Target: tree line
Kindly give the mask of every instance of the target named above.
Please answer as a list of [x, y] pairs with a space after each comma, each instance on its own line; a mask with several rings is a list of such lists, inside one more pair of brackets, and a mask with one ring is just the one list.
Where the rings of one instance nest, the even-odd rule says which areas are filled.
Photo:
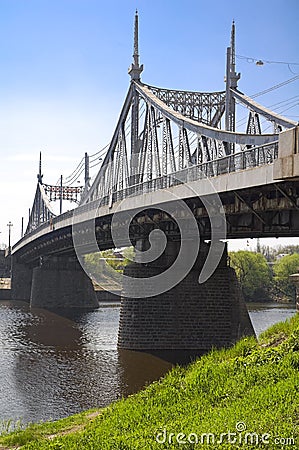
[[271, 301], [288, 302], [295, 301], [295, 286], [290, 282], [289, 275], [299, 272], [299, 246], [295, 246], [289, 245], [275, 249], [267, 247], [261, 247], [259, 252], [242, 250], [234, 252], [229, 252], [229, 256], [230, 266], [235, 269], [244, 297], [246, 301]]
[[[244, 250], [229, 252], [229, 263], [231, 267], [235, 269], [244, 297], [246, 301], [267, 301], [290, 302], [295, 300], [295, 288], [289, 279], [289, 275], [299, 272], [299, 246], [289, 245], [276, 248], [271, 248], [264, 246], [259, 247], [257, 252]], [[131, 247], [118, 252], [113, 250], [108, 250], [88, 255], [85, 257], [85, 261], [87, 270], [91, 276], [101, 273], [108, 281], [112, 279], [116, 282], [121, 282], [120, 275], [118, 280], [117, 274], [121, 274], [124, 268], [130, 261], [134, 259], [134, 249]]]

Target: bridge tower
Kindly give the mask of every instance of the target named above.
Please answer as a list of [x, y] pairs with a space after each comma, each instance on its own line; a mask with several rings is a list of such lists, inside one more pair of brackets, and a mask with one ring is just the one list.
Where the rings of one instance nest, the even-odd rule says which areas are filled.
[[[226, 90], [225, 113], [225, 130], [235, 132], [235, 99], [232, 94], [232, 90], [237, 89], [238, 84], [241, 74], [236, 72], [235, 51], [235, 25], [234, 20], [232, 24], [231, 34], [231, 38], [230, 47], [227, 48], [226, 73]], [[234, 153], [234, 144], [230, 144], [228, 153]]]
[[[58, 252], [55, 256], [47, 254], [29, 261], [24, 262], [19, 254], [12, 255], [11, 299], [29, 302], [31, 306], [49, 309], [63, 309], [67, 308], [94, 309], [98, 307], [98, 303], [92, 283], [77, 260], [73, 255], [62, 255]], [[57, 241], [61, 238], [60, 230], [55, 230], [55, 214], [50, 205], [50, 200], [59, 200], [61, 205], [63, 199], [75, 201], [84, 188], [74, 188], [59, 186], [47, 185], [43, 183], [41, 152], [39, 158], [39, 170], [37, 176], [38, 182], [34, 202], [30, 214], [26, 235], [42, 224], [47, 226], [47, 231], [52, 233], [52, 240]], [[86, 153], [85, 158], [85, 189], [88, 189], [89, 178], [88, 163], [88, 157]]]
[[[155, 351], [159, 353], [166, 351], [179, 350], [191, 355], [209, 350], [213, 347], [221, 347], [230, 345], [245, 335], [255, 335], [235, 272], [228, 264], [227, 251], [226, 247], [214, 274], [204, 283], [199, 285], [198, 276], [208, 256], [210, 245], [202, 241], [197, 259], [191, 271], [171, 289], [157, 295], [140, 296], [141, 292], [135, 292], [136, 296], [128, 294], [131, 290], [131, 280], [138, 278], [154, 279], [159, 274], [168, 270], [178, 256], [180, 247], [177, 242], [167, 238], [167, 245], [164, 253], [158, 260], [144, 264], [143, 257], [126, 267], [121, 306], [118, 347], [122, 349]], [[141, 145], [138, 140], [139, 132], [138, 114], [139, 108], [139, 94], [136, 87], [140, 82], [140, 76], [144, 66], [139, 64], [138, 39], [138, 14], [136, 10], [134, 32], [134, 46], [133, 63], [129, 69], [132, 87], [131, 126], [131, 184], [135, 184], [138, 176], [137, 170]], [[227, 131], [235, 131], [235, 100], [232, 94], [232, 89], [236, 89], [240, 75], [235, 72], [235, 25], [233, 21], [231, 33], [231, 45], [227, 49], [225, 124]], [[150, 247], [148, 239], [145, 235], [135, 245], [144, 251]], [[227, 154], [234, 153], [234, 143], [226, 143]], [[165, 132], [164, 149], [168, 137]], [[194, 245], [191, 238], [189, 245]], [[223, 250], [223, 242], [219, 245]]]
[[137, 9], [135, 14], [134, 33], [133, 60], [133, 62], [128, 70], [128, 72], [131, 78], [132, 86], [132, 94], [131, 117], [131, 152], [130, 171], [131, 175], [130, 180], [130, 184], [132, 185], [136, 183], [138, 174], [138, 168], [140, 148], [139, 137], [139, 95], [135, 87], [134, 82], [140, 82], [140, 76], [143, 70], [143, 65], [139, 63], [139, 49], [138, 26], [138, 12]]

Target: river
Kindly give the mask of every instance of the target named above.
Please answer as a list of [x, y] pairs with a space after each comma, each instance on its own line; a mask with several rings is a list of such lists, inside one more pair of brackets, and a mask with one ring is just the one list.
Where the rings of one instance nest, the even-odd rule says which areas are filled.
[[[101, 303], [98, 310], [65, 317], [41, 309], [29, 310], [27, 303], [2, 301], [0, 307], [0, 422], [10, 420], [25, 423], [60, 418], [89, 408], [105, 406], [117, 399], [137, 391], [150, 382], [159, 378], [173, 366], [169, 360], [145, 353], [117, 350], [117, 336], [119, 316], [119, 304]], [[248, 305], [250, 316], [257, 335], [274, 323], [285, 319], [296, 313], [294, 305], [262, 304], [257, 303]]]

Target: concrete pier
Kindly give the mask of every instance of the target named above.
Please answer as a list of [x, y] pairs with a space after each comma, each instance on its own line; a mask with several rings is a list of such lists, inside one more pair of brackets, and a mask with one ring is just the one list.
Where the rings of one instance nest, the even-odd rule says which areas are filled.
[[70, 308], [93, 309], [98, 308], [98, 303], [94, 289], [91, 281], [75, 258], [63, 257], [48, 257], [41, 260], [40, 266], [33, 269], [32, 285], [30, 299], [30, 303], [31, 307], [36, 307], [48, 309], [63, 308]]
[[7, 250], [0, 250], [0, 278], [9, 278], [11, 274], [11, 256], [9, 255], [7, 255]]
[[98, 301], [91, 281], [85, 273], [76, 258], [51, 256], [41, 258], [39, 266], [33, 268], [13, 260], [12, 295], [13, 300], [24, 300], [30, 302], [30, 306], [48, 309], [69, 308], [94, 309], [98, 307]]
[[30, 302], [33, 269], [31, 265], [19, 262], [16, 256], [12, 254], [12, 264], [11, 287], [11, 299], [21, 301]]
[[[208, 244], [201, 244], [201, 251], [193, 268], [179, 284], [168, 291], [154, 297], [138, 298], [126, 298], [126, 286], [124, 286], [124, 297], [122, 298], [118, 342], [118, 348], [137, 350], [188, 350], [207, 351], [214, 347], [220, 348], [230, 346], [243, 336], [250, 336], [255, 335], [235, 272], [227, 263], [227, 252], [225, 251], [217, 268], [211, 277], [203, 284], [198, 283], [199, 270], [203, 266], [208, 250]], [[132, 277], [149, 277], [161, 272], [161, 260], [158, 264], [152, 263], [146, 264], [133, 263], [126, 268], [125, 273]]]

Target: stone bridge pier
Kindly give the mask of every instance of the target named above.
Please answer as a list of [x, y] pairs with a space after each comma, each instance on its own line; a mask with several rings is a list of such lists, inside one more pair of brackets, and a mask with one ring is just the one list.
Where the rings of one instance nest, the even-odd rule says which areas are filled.
[[[250, 336], [255, 335], [252, 325], [234, 269], [229, 267], [226, 248], [216, 269], [210, 278], [202, 284], [198, 283], [199, 274], [207, 256], [210, 244], [202, 243], [197, 259], [192, 269], [181, 282], [168, 291], [152, 297], [138, 298], [126, 297], [126, 291], [130, 280], [126, 281], [123, 287], [123, 295], [121, 306], [118, 347], [122, 349], [141, 350], [188, 350], [204, 352], [214, 347], [218, 348], [230, 346], [243, 336]], [[131, 277], [150, 277], [162, 272], [169, 267], [178, 251], [178, 243], [169, 241], [163, 255], [156, 261], [146, 264], [134, 262], [126, 267], [125, 274]]]
[[37, 267], [33, 267], [28, 264], [20, 263], [17, 259], [16, 254], [12, 256], [12, 299], [30, 302], [30, 306], [48, 309], [67, 308], [72, 308], [93, 309], [98, 307], [98, 303], [94, 289], [91, 281], [82, 268], [76, 258], [64, 256], [49, 256], [41, 257]]

